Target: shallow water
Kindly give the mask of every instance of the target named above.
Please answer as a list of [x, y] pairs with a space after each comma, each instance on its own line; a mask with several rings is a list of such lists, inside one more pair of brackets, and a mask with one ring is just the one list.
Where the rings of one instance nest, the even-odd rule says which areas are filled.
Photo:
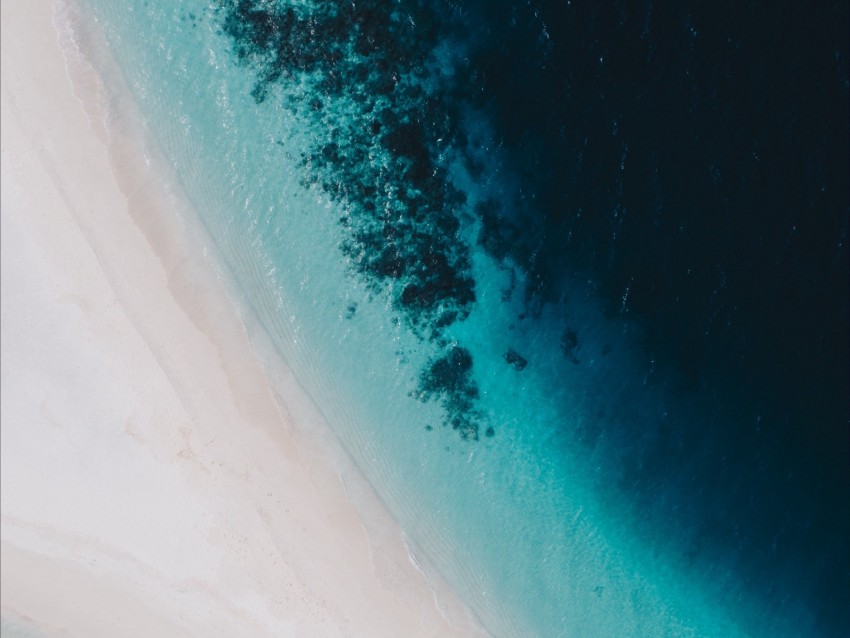
[[593, 9], [573, 3], [291, 3], [111, 2], [87, 0], [156, 140], [239, 285], [242, 297], [419, 550], [444, 574], [496, 636], [588, 636], [841, 635], [848, 627], [847, 330], [847, 34], [828, 29], [811, 51], [805, 33], [841, 19], [840, 5], [804, 16], [764, 15], [754, 2], [724, 18], [701, 6], [673, 10], [651, 4]]
[[43, 634], [34, 628], [3, 616], [0, 620], [0, 633], [5, 638], [42, 638]]

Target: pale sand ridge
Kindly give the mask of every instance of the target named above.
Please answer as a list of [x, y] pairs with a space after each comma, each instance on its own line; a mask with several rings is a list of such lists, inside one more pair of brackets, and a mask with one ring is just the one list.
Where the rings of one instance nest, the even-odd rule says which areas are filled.
[[[433, 572], [427, 579], [409, 559], [402, 533], [331, 437], [326, 425], [285, 367], [269, 353], [257, 358], [222, 281], [201, 254], [208, 244], [190, 219], [177, 217], [167, 206], [170, 199], [130, 132], [102, 127], [96, 110], [98, 81], [82, 67], [69, 69], [93, 119], [72, 91], [48, 2], [3, 1], [2, 10], [2, 406], [0, 417], [0, 480], [2, 520], [0, 604], [4, 616], [31, 626], [50, 636], [482, 636], [464, 606]], [[359, 512], [348, 499], [344, 481], [357, 488]], [[371, 544], [367, 530], [381, 528], [381, 543]], [[381, 553], [382, 572], [373, 568], [375, 552]], [[266, 368], [275, 376], [274, 392], [268, 384]]]

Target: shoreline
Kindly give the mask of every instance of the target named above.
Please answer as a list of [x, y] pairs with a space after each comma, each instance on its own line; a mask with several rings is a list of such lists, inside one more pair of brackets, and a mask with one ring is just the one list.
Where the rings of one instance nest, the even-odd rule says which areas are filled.
[[[197, 235], [199, 221], [179, 212], [175, 192], [164, 192], [148, 144], [143, 155], [124, 119], [111, 117], [108, 128], [98, 122], [106, 114], [85, 112], [97, 105], [98, 77], [79, 75], [72, 89], [49, 5], [3, 4], [3, 252], [2, 615], [29, 623], [46, 634], [133, 635], [146, 630], [162, 635], [321, 635], [420, 636], [484, 635], [466, 606], [409, 546], [403, 530], [394, 522], [283, 362], [250, 340], [228, 286], [226, 275], [216, 270], [211, 243]], [[356, 486], [357, 507], [349, 496], [349, 482]], [[382, 572], [375, 567], [374, 552], [381, 553]], [[371, 532], [380, 528], [380, 544]]]

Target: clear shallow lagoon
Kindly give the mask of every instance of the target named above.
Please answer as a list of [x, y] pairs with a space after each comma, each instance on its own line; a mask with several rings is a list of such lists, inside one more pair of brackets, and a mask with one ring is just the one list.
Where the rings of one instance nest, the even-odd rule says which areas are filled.
[[[796, 26], [779, 15], [769, 28], [745, 32], [757, 5], [724, 23], [704, 10], [569, 11], [553, 4], [343, 3], [85, 2], [84, 14], [97, 21], [155, 139], [262, 326], [419, 550], [445, 575], [496, 636], [838, 636], [848, 630], [848, 496], [847, 451], [847, 153], [847, 35], [826, 33], [822, 51], [807, 52], [803, 36], [785, 39], [788, 57], [769, 58], [779, 35], [830, 23], [847, 10], [837, 6]], [[757, 84], [758, 77], [795, 79], [800, 92], [809, 87], [804, 70], [817, 63], [825, 86], [813, 95]], [[833, 127], [806, 126], [810, 112]]]

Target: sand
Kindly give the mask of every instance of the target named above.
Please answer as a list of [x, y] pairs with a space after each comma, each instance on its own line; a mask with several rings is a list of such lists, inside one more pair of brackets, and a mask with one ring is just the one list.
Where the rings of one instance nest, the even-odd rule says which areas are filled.
[[0, 418], [0, 576], [0, 607], [5, 635], [14, 622], [44, 636], [484, 636], [466, 607], [420, 557], [421, 572], [400, 530], [335, 440], [320, 414], [283, 363], [250, 341], [224, 275], [217, 271], [210, 244], [179, 204], [177, 194], [165, 192], [155, 171], [130, 137], [110, 133], [96, 107], [97, 79], [77, 70], [72, 88], [49, 2], [3, 1], [2, 11], [2, 399]]

